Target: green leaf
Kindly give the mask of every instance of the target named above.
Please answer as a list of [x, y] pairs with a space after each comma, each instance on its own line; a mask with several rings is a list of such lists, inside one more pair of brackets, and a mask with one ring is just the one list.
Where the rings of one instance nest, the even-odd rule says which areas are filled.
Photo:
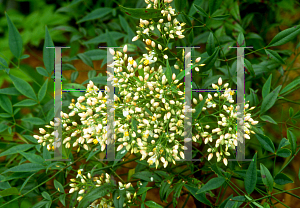
[[256, 169], [257, 164], [256, 157], [257, 159], [257, 154], [256, 152], [253, 158], [253, 161], [251, 161], [247, 171], [246, 174], [244, 182], [245, 186], [245, 189], [249, 196], [254, 190], [256, 185], [257, 179], [257, 167]]
[[296, 87], [298, 85], [300, 85], [300, 79], [296, 79], [294, 80], [286, 86], [284, 87], [280, 93], [280, 95], [281, 95]]
[[43, 169], [44, 169], [46, 168], [42, 165], [37, 163], [25, 163], [23, 164], [22, 164], [18, 166], [13, 167], [4, 171], [3, 173], [10, 172], [37, 172]]
[[33, 208], [40, 208], [47, 204], [48, 204], [49, 201], [41, 201], [39, 202], [32, 207]]
[[0, 192], [0, 196], [5, 197], [6, 196], [15, 195], [19, 195], [18, 189], [15, 187], [11, 187], [13, 188], [9, 188], [5, 190], [1, 191]]
[[88, 81], [91, 81], [95, 84], [107, 85], [107, 77], [105, 76], [101, 76], [99, 77], [94, 77], [87, 80], [82, 83], [82, 84], [86, 84], [90, 82]]
[[274, 118], [271, 118], [271, 117], [267, 115], [262, 115], [264, 116], [260, 116], [260, 118], [261, 120], [269, 122], [277, 125], [277, 122], [272, 119]]
[[63, 194], [59, 196], [59, 198], [60, 202], [64, 205], [62, 206], [66, 206], [65, 202], [66, 194]]
[[171, 68], [169, 64], [169, 62], [167, 59], [167, 64], [165, 74], [168, 81], [170, 84], [172, 81], [172, 72]]
[[92, 20], [99, 19], [106, 16], [107, 15], [112, 11], [112, 8], [106, 7], [103, 7], [96, 9], [91, 12], [90, 12], [85, 16], [81, 19], [76, 22], [78, 24], [83, 22]]
[[0, 157], [13, 154], [19, 153], [27, 150], [35, 146], [32, 144], [19, 144], [15, 146], [14, 146], [9, 149], [5, 151], [0, 154]]
[[115, 158], [114, 163], [112, 167], [113, 167], [125, 156], [128, 151], [127, 152], [126, 147], [124, 147], [119, 151], [117, 152], [116, 159]]
[[294, 110], [291, 106], [289, 109], [289, 114], [290, 118], [292, 118], [294, 114]]
[[[36, 67], [37, 72], [41, 75], [47, 77], [49, 77], [49, 75], [47, 71], [45, 71], [47, 70], [42, 67]], [[49, 48], [48, 50], [50, 50]]]
[[159, 182], [161, 181], [161, 177], [156, 174], [152, 172], [146, 171], [142, 171], [140, 172], [136, 172], [136, 173], [132, 175], [132, 177], [141, 179], [148, 182]]
[[189, 16], [188, 16], [184, 13], [182, 13], [178, 16], [180, 17], [181, 15], [183, 22], [185, 22], [188, 26], [192, 26], [192, 23]]
[[81, 54], [77, 54], [78, 58], [81, 60], [87, 65], [93, 68], [94, 66], [92, 61], [91, 58], [84, 54], [85, 53], [79, 53]]
[[188, 36], [188, 40], [191, 46], [192, 45], [193, 45], [194, 38], [194, 34], [193, 27], [190, 31], [189, 35]]
[[282, 140], [281, 140], [279, 145], [278, 150], [290, 144], [290, 143], [286, 138], [282, 138]]
[[262, 93], [263, 99], [270, 93], [271, 85], [272, 78], [272, 74], [270, 74], [269, 78], [267, 80], [264, 85], [262, 89]]
[[204, 192], [210, 191], [211, 190], [216, 189], [223, 185], [226, 180], [224, 177], [216, 177], [218, 178], [214, 178], [209, 181], [204, 185], [200, 188], [201, 189], [197, 191], [197, 194]]
[[251, 204], [252, 203], [258, 207], [261, 208], [265, 208], [256, 202], [254, 201], [252, 201], [254, 200], [250, 197], [246, 195], [245, 196], [250, 202], [251, 200]]
[[256, 137], [264, 149], [273, 153], [275, 153], [275, 149], [274, 144], [271, 140], [270, 138], [265, 135], [263, 135], [258, 133], [254, 134], [256, 135]]
[[95, 200], [100, 198], [104, 196], [109, 193], [113, 193], [112, 192], [114, 188], [109, 184], [104, 184], [99, 187], [97, 187], [90, 192], [85, 195], [85, 197], [79, 202], [78, 207], [79, 208], [85, 208], [89, 206], [91, 202], [95, 201]]
[[9, 76], [11, 79], [14, 85], [19, 92], [27, 97], [31, 98], [35, 100], [37, 100], [36, 94], [35, 93], [33, 89], [30, 85], [30, 84], [25, 81], [22, 79], [14, 76], [10, 74]]
[[214, 53], [215, 49], [215, 45], [213, 33], [211, 31], [210, 33], [207, 40], [206, 49], [209, 56], [210, 56]]
[[45, 124], [45, 121], [43, 119], [35, 117], [32, 117], [28, 118], [23, 118], [20, 120], [31, 123], [35, 125], [41, 125]]
[[262, 114], [268, 110], [274, 105], [276, 101], [280, 90], [282, 86], [283, 85], [280, 85], [277, 87], [264, 98], [261, 106], [260, 115]]
[[187, 184], [184, 185], [187, 190], [188, 188], [188, 192], [189, 190], [191, 194], [199, 201], [207, 205], [212, 206], [212, 205], [208, 199], [207, 199], [205, 194], [204, 192], [199, 194], [195, 192], [199, 191], [198, 190], [198, 188], [191, 186]]
[[300, 34], [300, 25], [297, 25], [282, 31], [275, 36], [268, 45], [268, 47], [275, 46], [283, 45], [284, 44], [294, 39], [296, 36]]
[[273, 188], [273, 183], [274, 181], [272, 176], [268, 169], [261, 163], [260, 166], [262, 180], [265, 186], [268, 188], [269, 192], [272, 192]]
[[96, 72], [97, 74], [96, 70], [90, 70], [88, 73], [88, 78], [90, 79], [96, 77]]
[[292, 154], [295, 154], [297, 146], [297, 139], [296, 137], [290, 129], [288, 129], [287, 132], [287, 136], [289, 141], [291, 145]]
[[49, 32], [47, 26], [45, 26], [45, 38], [43, 50], [43, 59], [44, 65], [49, 75], [50, 74], [54, 71], [54, 70], [55, 50], [54, 48], [45, 48], [48, 47], [54, 47], [54, 45]]
[[186, 0], [175, 0], [175, 5], [176, 11], [177, 9], [180, 13], [181, 12], [185, 9], [186, 5]]
[[137, 192], [137, 195], [141, 195], [151, 189], [153, 188], [151, 187], [141, 187], [143, 188], [139, 188]]
[[23, 189], [30, 179], [35, 173], [33, 173], [33, 174], [26, 178], [26, 179], [23, 183], [20, 189], [20, 193], [21, 193]]
[[146, 205], [150, 208], [162, 208], [164, 207], [160, 205], [153, 201], [146, 201], [145, 204]]
[[124, 12], [131, 17], [139, 18], [144, 19], [157, 18], [161, 16], [161, 11], [157, 9], [147, 9], [137, 8], [137, 9], [122, 7], [124, 6], [119, 5], [120, 9]]
[[291, 118], [296, 119], [300, 118], [300, 111], [299, 111]]
[[245, 38], [243, 33], [240, 32], [238, 36], [237, 43], [238, 46], [241, 47], [247, 46], [246, 45]]
[[289, 183], [293, 183], [295, 182], [286, 175], [282, 173], [280, 173], [276, 175], [274, 179], [275, 183], [280, 185], [284, 185]]
[[199, 6], [195, 4], [192, 5], [195, 7], [196, 11], [197, 12], [201, 15], [205, 17], [208, 17], [208, 14]]
[[283, 148], [284, 149], [279, 149], [276, 154], [278, 156], [286, 158], [290, 156], [291, 155], [291, 151], [289, 149]]
[[54, 186], [59, 192], [64, 193], [65, 193], [64, 190], [64, 188], [60, 182], [55, 179], [54, 180]]
[[[0, 113], [0, 117], [5, 118], [9, 118], [13, 116], [7, 113]], [[0, 128], [0, 132], [3, 132], [1, 130], [1, 126]], [[7, 127], [6, 124], [5, 126]], [[1, 125], [1, 124], [0, 123], [0, 125]], [[6, 128], [5, 127], [5, 129], [6, 129]], [[3, 131], [4, 131], [4, 130], [3, 129]]]
[[9, 96], [3, 95], [1, 95], [0, 98], [0, 105], [5, 111], [11, 115], [13, 114], [13, 110], [11, 100], [7, 97]]
[[38, 100], [41, 102], [44, 98], [45, 97], [48, 85], [48, 79], [46, 79], [46, 80], [40, 89], [38, 93]]
[[226, 18], [230, 16], [229, 14], [224, 14], [226, 15], [217, 15], [212, 17], [212, 19], [213, 19], [217, 21], [222, 21], [226, 19]]
[[244, 61], [246, 69], [250, 71], [251, 76], [253, 76], [254, 78], [255, 74], [255, 73], [252, 66], [251, 62], [245, 58]]
[[8, 87], [10, 88], [6, 88], [0, 89], [0, 94], [13, 95], [20, 95], [20, 92], [14, 87]]
[[5, 13], [8, 25], [8, 33], [9, 47], [12, 53], [15, 57], [19, 59], [22, 53], [23, 43], [21, 36], [19, 32], [13, 23], [10, 19], [6, 12]]
[[195, 113], [192, 114], [192, 118], [195, 119], [197, 119], [200, 114], [201, 114], [202, 110], [203, 107], [208, 96], [207, 94], [203, 99], [195, 108]]
[[26, 159], [32, 163], [36, 163], [41, 164], [45, 161], [44, 160], [41, 156], [31, 153], [21, 152], [19, 153], [24, 156]]
[[266, 49], [265, 50], [265, 51], [268, 57], [269, 57], [277, 62], [281, 64], [285, 64], [285, 62], [277, 52], [272, 50]]
[[14, 107], [18, 107], [29, 106], [33, 106], [39, 104], [35, 101], [30, 99], [26, 99], [24, 100], [23, 100], [15, 104], [14, 103]]
[[46, 192], [44, 192], [46, 191], [42, 192], [42, 196], [46, 199], [50, 201], [52, 200], [50, 195]]
[[214, 14], [217, 9], [219, 9], [222, 3], [222, 0], [209, 0], [209, 11], [211, 16]]
[[79, 74], [79, 73], [80, 72], [76, 71], [72, 73], [71, 76], [71, 81], [72, 83], [75, 82], [75, 81], [77, 78]]
[[219, 50], [220, 50], [218, 46], [217, 50], [215, 50], [213, 54], [207, 58], [203, 60], [201, 58], [201, 62], [200, 60], [199, 64], [205, 64], [205, 66], [202, 66], [201, 69], [202, 71], [206, 71], [213, 67], [218, 56]]

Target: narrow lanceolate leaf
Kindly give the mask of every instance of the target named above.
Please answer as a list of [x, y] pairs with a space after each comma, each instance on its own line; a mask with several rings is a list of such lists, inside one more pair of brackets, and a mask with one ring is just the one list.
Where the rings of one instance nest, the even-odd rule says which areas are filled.
[[279, 144], [278, 149], [278, 150], [290, 144], [289, 140], [285, 139], [287, 138], [282, 138], [282, 139]]
[[292, 40], [298, 35], [300, 34], [300, 25], [298, 25], [291, 28], [285, 29], [287, 30], [282, 31], [275, 36], [269, 44], [268, 47], [273, 46], [277, 46], [282, 45]]
[[1, 95], [0, 98], [0, 104], [1, 108], [11, 115], [13, 114], [13, 110], [11, 101], [8, 97], [8, 96], [5, 95]]
[[222, 0], [209, 0], [209, 10], [211, 17], [217, 9], [219, 9], [222, 3]]
[[271, 193], [273, 189], [273, 183], [274, 181], [272, 176], [268, 169], [261, 163], [260, 166], [262, 180], [264, 184]]
[[43, 119], [35, 117], [32, 117], [28, 118], [23, 118], [20, 120], [31, 123], [35, 125], [41, 125], [45, 124], [45, 121]]
[[24, 152], [20, 152], [20, 154], [24, 156], [26, 159], [32, 163], [36, 163], [41, 164], [44, 162], [44, 159], [40, 156], [36, 154]]
[[250, 71], [251, 76], [255, 76], [255, 74], [254, 70], [250, 61], [245, 58], [244, 61], [246, 69]]
[[207, 205], [212, 206], [211, 202], [207, 199], [205, 193], [203, 192], [198, 194], [198, 192], [197, 194], [198, 188], [191, 186], [187, 184], [184, 185], [186, 189], [188, 189], [189, 192], [199, 201]]
[[96, 20], [94, 19], [99, 19], [106, 16], [107, 15], [112, 11], [112, 8], [104, 7], [96, 9], [89, 13], [81, 19], [78, 22], [77, 20], [77, 24], [80, 23], [87, 21]]
[[280, 95], [281, 95], [296, 87], [298, 85], [300, 85], [300, 79], [299, 78], [294, 80], [286, 86], [281, 90]]
[[24, 100], [23, 100], [15, 104], [14, 103], [14, 107], [20, 107], [29, 106], [33, 106], [39, 104], [35, 101], [30, 99], [26, 99]]
[[45, 26], [45, 38], [43, 50], [43, 61], [48, 74], [51, 74], [54, 69], [54, 63], [55, 55], [54, 53], [55, 49], [51, 48], [45, 48], [48, 47], [54, 47], [54, 45], [49, 32], [47, 26]]
[[42, 196], [46, 199], [50, 201], [52, 200], [50, 195], [46, 192], [44, 192], [46, 191], [42, 192]]
[[287, 136], [289, 141], [291, 145], [292, 154], [295, 154], [297, 145], [296, 143], [297, 141], [296, 137], [293, 132], [289, 129], [287, 131]]
[[224, 20], [231, 15], [227, 14], [225, 15], [220, 15], [212, 16], [212, 19], [219, 21], [223, 21]]
[[269, 78], [267, 80], [264, 85], [262, 89], [262, 97], [265, 98], [270, 92], [272, 78], [272, 74], [270, 74]]
[[290, 156], [291, 154], [291, 150], [284, 148], [283, 149], [279, 149], [276, 153], [277, 156], [286, 158]]
[[257, 159], [257, 154], [256, 152], [253, 158], [253, 161], [251, 161], [247, 171], [246, 174], [244, 182], [246, 191], [249, 195], [253, 192], [256, 185], [257, 177], [257, 170], [256, 166], [257, 164], [256, 157]]
[[199, 193], [206, 192], [211, 190], [216, 189], [223, 185], [226, 180], [224, 177], [216, 177], [218, 178], [214, 178], [209, 181], [198, 190], [197, 193]]
[[272, 119], [271, 117], [267, 115], [262, 115], [264, 116], [260, 116], [260, 119], [267, 122], [275, 124], [277, 124], [277, 123], [274, 119], [273, 121], [273, 117]]
[[153, 201], [146, 201], [145, 204], [146, 205], [150, 208], [164, 208], [162, 206]]
[[22, 53], [22, 50], [23, 44], [21, 36], [17, 29], [7, 14], [8, 13], [5, 13], [7, 20], [8, 25], [9, 39], [9, 46], [12, 53], [15, 57], [19, 59]]
[[109, 193], [112, 193], [113, 189], [112, 185], [108, 184], [104, 184], [99, 187], [97, 187], [87, 194], [83, 198], [78, 205], [78, 208], [85, 208], [89, 206], [89, 204], [97, 199], [102, 197]]
[[215, 45], [213, 33], [211, 31], [210, 33], [207, 40], [206, 49], [209, 56], [210, 56], [214, 53], [215, 49]]
[[262, 104], [260, 112], [260, 114], [262, 114], [268, 110], [274, 105], [276, 101], [280, 90], [282, 86], [283, 85], [280, 85], [277, 87], [264, 98]]
[[180, 12], [182, 12], [186, 6], [186, 0], [175, 0], [175, 8]]
[[192, 118], [195, 119], [197, 119], [200, 114], [202, 111], [202, 109], [208, 96], [207, 94], [203, 99], [195, 108], [195, 113], [192, 114]]
[[285, 64], [285, 62], [277, 52], [273, 50], [265, 49], [265, 51], [268, 57], [272, 59], [281, 64]]
[[62, 193], [64, 193], [64, 188], [60, 182], [55, 179], [54, 180], [54, 185], [57, 190]]
[[13, 187], [0, 191], [0, 196], [3, 197], [13, 195], [19, 195], [18, 189], [16, 187]]
[[169, 64], [169, 62], [167, 59], [167, 64], [165, 74], [168, 81], [170, 84], [172, 81], [172, 72], [171, 68]]
[[197, 12], [201, 15], [207, 17], [208, 17], [208, 15], [200, 6], [193, 4], [194, 8], [195, 6], [196, 12]]
[[38, 93], [38, 100], [41, 102], [44, 98], [46, 94], [48, 83], [48, 78], [44, 83], [40, 89]]
[[266, 149], [266, 150], [271, 152], [274, 153], [275, 151], [274, 143], [272, 142], [270, 138], [265, 135], [263, 135], [258, 133], [256, 134], [255, 134], [258, 140], [264, 149]]
[[246, 195], [245, 196], [246, 198], [259, 208], [266, 208], [262, 206], [261, 205], [254, 201], [253, 200], [252, 198]]
[[280, 173], [276, 175], [274, 179], [275, 183], [280, 185], [284, 185], [290, 183], [294, 183], [294, 181], [286, 175], [282, 173]]
[[131, 17], [139, 18], [144, 19], [156, 18], [160, 16], [161, 16], [161, 11], [157, 9], [147, 9], [137, 8], [137, 9], [122, 7], [124, 6], [119, 5], [120, 9], [124, 12]]
[[19, 144], [19, 145], [12, 147], [9, 149], [5, 151], [0, 154], [0, 157], [8, 155], [14, 154], [25, 151], [33, 147], [34, 146], [36, 145], [30, 144]]
[[45, 169], [45, 167], [43, 165], [35, 163], [26, 163], [22, 164], [18, 166], [13, 167], [5, 171], [4, 172], [4, 173], [9, 172], [38, 172], [40, 170]]
[[237, 44], [239, 47], [243, 47], [246, 46], [245, 38], [243, 33], [240, 32], [237, 40]]
[[36, 95], [33, 89], [30, 84], [25, 81], [22, 79], [14, 76], [10, 74], [9, 76], [13, 83], [16, 88], [19, 92], [27, 97], [31, 98], [35, 100], [37, 99]]
[[[0, 133], [4, 131], [8, 128], [8, 126], [4, 124], [0, 124]], [[0, 114], [0, 117], [6, 117], [4, 115], [6, 114], [2, 115], [4, 114]], [[7, 117], [11, 117], [8, 113], [7, 116]]]
[[82, 53], [78, 54], [77, 53], [78, 58], [82, 60], [85, 64], [93, 68], [94, 66], [92, 61], [91, 58], [86, 55]]

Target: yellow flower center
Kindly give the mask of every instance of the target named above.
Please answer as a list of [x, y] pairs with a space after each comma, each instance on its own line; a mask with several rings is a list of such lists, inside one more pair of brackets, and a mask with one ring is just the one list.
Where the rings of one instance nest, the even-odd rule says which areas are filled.
[[149, 164], [152, 165], [153, 164], [153, 160], [149, 160]]
[[94, 144], [97, 144], [98, 142], [97, 138], [96, 140], [95, 138], [93, 141]]
[[147, 58], [144, 62], [144, 65], [148, 65], [149, 64], [149, 60]]
[[129, 136], [129, 132], [127, 130], [124, 135], [127, 136]]
[[134, 60], [133, 59], [128, 61], [132, 66], [134, 62]]
[[78, 174], [81, 175], [81, 170], [78, 170]]

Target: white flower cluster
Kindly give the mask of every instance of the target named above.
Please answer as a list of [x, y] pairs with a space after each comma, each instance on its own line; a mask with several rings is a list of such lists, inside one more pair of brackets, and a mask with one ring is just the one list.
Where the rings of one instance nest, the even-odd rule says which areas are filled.
[[[99, 187], [105, 184], [112, 184], [110, 175], [106, 173], [102, 173], [98, 178], [98, 176], [92, 177], [91, 173], [88, 172], [86, 177], [83, 173], [83, 169], [79, 169], [76, 178], [69, 180], [72, 182], [69, 186], [72, 188], [69, 191], [69, 193], [74, 193], [72, 192], [78, 191], [78, 195], [77, 200], [79, 203], [83, 198], [85, 194], [87, 194], [87, 190], [91, 187]], [[113, 200], [112, 195], [113, 194], [109, 193], [107, 195], [96, 200], [89, 205], [89, 208], [96, 208], [101, 207], [105, 208], [114, 207], [113, 204]], [[132, 185], [131, 183], [123, 184], [119, 181], [118, 184], [117, 188], [121, 190], [122, 190], [126, 189], [126, 198], [123, 207], [129, 207], [132, 202], [136, 197], [136, 191], [134, 194], [128, 190]]]
[[[237, 139], [240, 132], [236, 132], [236, 125], [237, 119], [240, 123], [240, 118], [237, 117], [239, 108], [239, 106], [234, 107], [231, 103], [235, 102], [232, 96], [236, 93], [229, 88], [226, 88], [230, 85], [227, 83], [222, 86], [222, 80], [223, 79], [219, 78], [218, 85], [212, 84], [213, 89], [222, 90], [220, 89], [225, 89], [225, 91], [222, 95], [219, 91], [212, 96], [209, 92], [202, 111], [208, 110], [209, 108], [218, 109], [218, 111], [217, 121], [218, 127], [211, 129], [211, 133], [207, 130], [211, 128], [208, 124], [203, 128], [202, 124], [196, 123], [195, 125], [197, 130], [200, 131], [200, 136], [199, 134], [193, 137], [194, 142], [198, 138], [202, 137], [205, 144], [211, 143], [215, 140], [215, 147], [209, 148], [207, 150], [208, 154], [208, 160], [212, 159], [215, 152], [218, 162], [223, 159], [223, 163], [227, 166], [228, 162], [226, 156], [230, 156], [229, 148], [235, 149], [237, 145]], [[251, 107], [248, 111], [249, 104], [244, 105], [244, 132], [245, 130], [244, 139], [250, 139], [250, 133], [255, 134], [255, 132], [251, 130], [251, 125], [256, 125], [259, 121], [254, 121], [251, 117], [251, 113], [247, 113], [256, 107]], [[202, 101], [203, 100], [203, 96], [199, 93], [199, 100]], [[193, 97], [193, 102], [196, 106], [197, 102], [197, 99]], [[218, 99], [217, 103], [214, 99]], [[219, 110], [216, 106], [220, 107]]]

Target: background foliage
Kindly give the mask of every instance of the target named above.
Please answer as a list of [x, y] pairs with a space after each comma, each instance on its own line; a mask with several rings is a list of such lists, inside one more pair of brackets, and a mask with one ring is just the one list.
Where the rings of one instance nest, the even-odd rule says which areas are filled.
[[[246, 145], [246, 158], [254, 158], [254, 162], [230, 162], [228, 169], [203, 161], [199, 164], [194, 162], [190, 167], [176, 167], [173, 171], [177, 174], [159, 176], [161, 184], [159, 193], [161, 198], [168, 199], [166, 204], [154, 197], [156, 184], [149, 185], [154, 189], [148, 191], [146, 206], [152, 207], [174, 203], [166, 191], [168, 185], [167, 180], [175, 181], [171, 190], [180, 198], [178, 206], [196, 207], [204, 206], [237, 207], [246, 205], [268, 207], [275, 204], [279, 207], [297, 207], [299, 203], [299, 181], [300, 177], [297, 139], [300, 135], [299, 126], [300, 113], [299, 102], [300, 81], [299, 76], [299, 36], [300, 32], [299, 19], [299, 2], [291, 0], [253, 1], [249, 0], [240, 2], [233, 0], [221, 1], [217, 0], [203, 1], [173, 1], [173, 6], [180, 14], [180, 20], [187, 23], [188, 28], [185, 40], [178, 40], [174, 44], [178, 46], [202, 46], [199, 50], [194, 51], [193, 57], [202, 57], [201, 63], [206, 63], [200, 74], [193, 74], [193, 89], [206, 89], [220, 77], [232, 84], [236, 84], [236, 50], [227, 48], [235, 45], [254, 47], [245, 51], [245, 60], [246, 74], [245, 87], [246, 101], [250, 100], [250, 106], [258, 106], [253, 116], [260, 121], [255, 130], [258, 134]], [[100, 88], [106, 84], [106, 51], [97, 46], [122, 46], [127, 42], [134, 57], [146, 51], [143, 41], [132, 42], [139, 19], [125, 13], [125, 9], [146, 7], [145, 1], [89, 1], [75, 0], [66, 2], [33, 1], [3, 1], [0, 7], [1, 13], [0, 24], [1, 44], [0, 63], [0, 114], [1, 158], [0, 191], [2, 207], [55, 207], [64, 205], [75, 206], [76, 195], [68, 193], [69, 178], [75, 178], [74, 172], [88, 155], [78, 154], [71, 155], [72, 162], [44, 162], [53, 156], [31, 136], [38, 133], [38, 128], [50, 122], [54, 118], [53, 107], [53, 50], [45, 50], [45, 46], [71, 46], [70, 50], [63, 50], [63, 89], [74, 86], [83, 90], [90, 79]], [[128, 163], [128, 169], [91, 160], [85, 166], [91, 168], [98, 163], [97, 170], [109, 168], [126, 180], [130, 180], [129, 174], [147, 169], [145, 164]], [[63, 110], [67, 110], [68, 104], [82, 94], [79, 92], [63, 93]], [[183, 187], [178, 181], [182, 179], [190, 182]], [[196, 157], [204, 158], [207, 153], [203, 152]], [[172, 73], [181, 73], [172, 67]], [[152, 200], [161, 205], [151, 205]], [[192, 175], [194, 179], [188, 180], [188, 175]], [[180, 172], [187, 169], [186, 175]], [[203, 144], [197, 148], [203, 150]], [[205, 184], [199, 189], [198, 184]], [[119, 5], [126, 7], [123, 11]]]

